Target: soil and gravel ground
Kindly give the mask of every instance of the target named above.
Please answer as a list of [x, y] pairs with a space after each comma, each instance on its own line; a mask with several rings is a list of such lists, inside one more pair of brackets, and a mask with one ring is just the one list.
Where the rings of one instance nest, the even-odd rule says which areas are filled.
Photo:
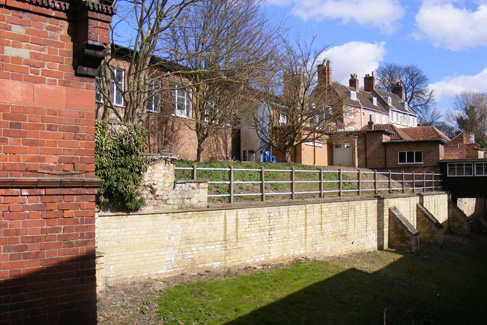
[[[199, 273], [191, 273], [183, 274], [162, 279], [150, 279], [112, 286], [107, 286], [102, 292], [98, 294], [98, 324], [103, 325], [125, 325], [160, 324], [161, 321], [156, 317], [156, 312], [158, 308], [157, 301], [157, 297], [163, 290], [180, 284], [193, 282], [223, 279], [237, 275], [251, 274], [260, 271], [281, 268], [288, 264], [275, 264], [268, 265], [245, 267], [238, 267], [230, 269], [206, 271]], [[144, 312], [140, 312], [142, 304], [148, 308], [143, 307]]]

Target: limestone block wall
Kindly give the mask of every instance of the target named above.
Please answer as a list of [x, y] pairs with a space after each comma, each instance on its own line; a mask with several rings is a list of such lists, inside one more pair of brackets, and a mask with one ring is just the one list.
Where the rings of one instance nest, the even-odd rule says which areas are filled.
[[449, 219], [448, 210], [448, 200], [438, 199], [436, 195], [444, 196], [444, 193], [437, 193], [439, 194], [430, 193], [427, 195], [419, 194], [420, 202], [435, 218], [444, 228], [444, 229], [448, 229], [448, 223]]
[[463, 235], [470, 235], [470, 222], [472, 218], [467, 216], [455, 203], [450, 200], [448, 201], [449, 217], [449, 231], [450, 231], [456, 234]]
[[206, 181], [181, 181], [175, 182], [175, 164], [178, 159], [178, 155], [172, 154], [153, 154], [149, 155], [151, 163], [144, 177], [142, 194], [147, 204], [142, 208], [142, 212], [195, 208], [203, 208], [207, 206], [208, 185]]
[[486, 204], [485, 206], [486, 199], [484, 198], [458, 198], [457, 201], [457, 205], [468, 217], [472, 217], [481, 216], [485, 218], [486, 216]]
[[[272, 205], [241, 208], [227, 208], [173, 211], [169, 212], [129, 214], [98, 214], [96, 223], [98, 264], [97, 277], [99, 289], [106, 285], [126, 281], [141, 277], [162, 277], [186, 272], [212, 268], [226, 268], [234, 266], [290, 261], [302, 257], [317, 258], [351, 253], [377, 250], [389, 246], [384, 246], [384, 232], [388, 227], [388, 207], [394, 204], [416, 223], [416, 205], [419, 201], [418, 195], [403, 195], [392, 197], [345, 198], [339, 201], [323, 200], [318, 202], [296, 203], [285, 205]], [[433, 196], [435, 200], [447, 200], [447, 194]]]
[[389, 246], [392, 248], [397, 249], [408, 252], [415, 253], [419, 250], [419, 232], [404, 216], [397, 208], [391, 207], [389, 210]]
[[421, 244], [426, 244], [437, 245], [441, 248], [443, 244], [444, 232], [446, 228], [425, 208], [421, 204], [417, 204], [417, 229], [420, 233], [420, 238]]

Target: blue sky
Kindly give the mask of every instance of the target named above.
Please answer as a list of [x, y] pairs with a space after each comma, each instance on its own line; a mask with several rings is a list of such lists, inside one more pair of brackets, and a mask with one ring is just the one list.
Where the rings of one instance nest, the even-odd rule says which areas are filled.
[[363, 86], [363, 76], [376, 70], [381, 63], [394, 63], [402, 65], [415, 64], [428, 76], [431, 88], [435, 90], [438, 109], [447, 110], [452, 108], [452, 98], [462, 90], [487, 92], [487, 0], [309, 0], [266, 0], [265, 10], [268, 16], [277, 21], [284, 19], [290, 36], [310, 40], [314, 35], [316, 47], [328, 46], [322, 57], [331, 60], [332, 80], [347, 84], [351, 73], [356, 73]]

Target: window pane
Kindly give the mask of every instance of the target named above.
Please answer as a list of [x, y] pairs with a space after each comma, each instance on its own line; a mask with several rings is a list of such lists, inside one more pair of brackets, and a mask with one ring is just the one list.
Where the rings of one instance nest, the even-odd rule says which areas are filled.
[[457, 164], [457, 175], [462, 176], [464, 175], [464, 164]]
[[407, 163], [414, 163], [414, 153], [412, 150], [411, 152], [407, 152]]
[[399, 163], [406, 163], [406, 152], [399, 152]]
[[415, 162], [417, 163], [421, 163], [423, 162], [422, 151], [416, 151], [415, 154]]
[[485, 175], [483, 176], [487, 175], [487, 164], [483, 163], [478, 163], [476, 164], [477, 168], [477, 174], [480, 175]]
[[465, 166], [465, 175], [470, 176], [472, 175], [472, 164], [470, 163], [466, 163]]
[[448, 164], [449, 168], [448, 172], [450, 176], [456, 176], [457, 174], [457, 169], [456, 164]]

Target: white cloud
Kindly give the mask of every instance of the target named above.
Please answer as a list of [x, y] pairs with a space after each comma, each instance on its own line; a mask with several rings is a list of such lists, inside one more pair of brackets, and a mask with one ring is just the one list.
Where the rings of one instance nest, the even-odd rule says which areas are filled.
[[[429, 39], [435, 47], [441, 47], [456, 51], [463, 50], [474, 47], [487, 45], [487, 29], [485, 26], [487, 19], [487, 1], [483, 0], [468, 3], [469, 7], [463, 6], [454, 6], [455, 1], [438, 0], [434, 1], [424, 1], [415, 18], [417, 30], [413, 35], [416, 39]], [[463, 0], [459, 2], [465, 4]]]
[[438, 101], [446, 99], [451, 99], [462, 91], [487, 92], [487, 68], [486, 68], [477, 75], [470, 76], [462, 75], [445, 77], [440, 81], [429, 85], [431, 89], [435, 91], [436, 98]]
[[291, 13], [305, 21], [313, 20], [316, 21], [321, 21], [325, 19], [335, 19], [340, 20], [345, 24], [353, 21], [361, 25], [368, 25], [378, 27], [382, 33], [391, 34], [397, 30], [396, 22], [403, 17], [405, 12], [397, 0], [301, 0], [268, 0], [267, 2], [271, 4], [291, 7]]
[[386, 53], [385, 42], [377, 43], [355, 42], [351, 42], [339, 46], [333, 47], [321, 54], [321, 59], [328, 59], [331, 61], [332, 73], [332, 80], [347, 85], [351, 73], [357, 74], [360, 80], [363, 80], [363, 75], [371, 73], [379, 68], [379, 63], [383, 60]]

